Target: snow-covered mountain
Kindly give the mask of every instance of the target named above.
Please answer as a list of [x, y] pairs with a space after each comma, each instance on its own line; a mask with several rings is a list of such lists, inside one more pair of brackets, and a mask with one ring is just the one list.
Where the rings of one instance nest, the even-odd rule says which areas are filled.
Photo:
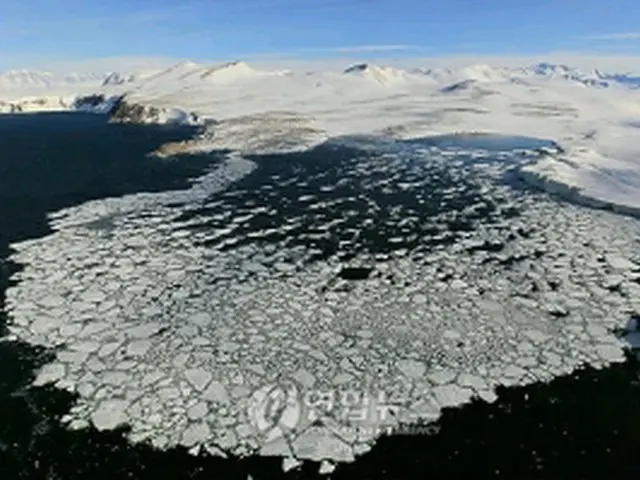
[[387, 85], [406, 80], [410, 77], [409, 73], [403, 70], [390, 67], [381, 66], [363, 63], [350, 66], [343, 71], [343, 74], [347, 76], [365, 78], [363, 79], [372, 80], [382, 85]]
[[407, 70], [384, 66], [363, 63], [353, 65], [344, 70], [344, 75], [358, 76], [376, 81], [382, 84], [390, 84], [400, 81], [407, 81], [422, 82], [426, 81], [443, 86], [449, 84], [469, 81], [486, 83], [507, 81], [512, 74], [506, 69], [494, 67], [482, 64], [476, 64], [458, 68], [415, 68]]
[[[62, 76], [59, 81], [63, 84], [71, 85], [75, 84], [96, 83], [100, 83], [104, 81], [107, 74], [99, 72], [92, 72], [84, 73], [72, 72]], [[54, 75], [54, 81], [58, 80]]]
[[543, 62], [523, 67], [496, 67], [484, 64], [479, 64], [456, 68], [448, 67], [429, 69], [431, 68], [416, 68], [413, 72], [432, 78], [435, 82], [451, 84], [471, 81], [479, 83], [492, 83], [507, 82], [524, 85], [530, 85], [532, 81], [557, 81], [582, 85], [590, 87], [605, 88], [612, 86], [633, 87], [637, 88], [640, 84], [640, 76], [635, 76], [631, 74], [607, 73], [596, 70], [586, 72], [563, 64], [555, 64]]
[[[556, 88], [587, 87], [600, 89], [610, 87], [632, 89], [640, 86], [640, 77], [629, 74], [608, 73], [597, 70], [586, 72], [561, 64], [539, 63], [523, 67], [500, 67], [484, 64], [475, 64], [453, 67], [403, 69], [368, 63], [353, 64], [338, 72], [302, 72], [260, 69], [243, 62], [234, 62], [210, 65], [184, 61], [158, 71], [55, 74], [32, 70], [12, 70], [0, 74], [0, 111], [58, 110], [76, 105], [75, 98], [98, 94], [106, 97], [124, 96], [126, 105], [133, 104], [152, 105], [153, 109], [143, 108], [143, 112], [153, 112], [148, 119], [136, 109], [124, 108], [123, 112], [136, 112], [135, 116], [120, 115], [119, 120], [148, 122], [198, 118], [204, 119], [210, 116], [226, 116], [240, 110], [250, 113], [263, 105], [265, 98], [281, 107], [299, 107], [301, 101], [311, 104], [321, 100], [329, 102], [337, 98], [369, 98], [397, 94], [422, 96], [426, 93], [433, 95], [446, 95], [451, 101], [468, 99], [474, 101], [487, 96], [500, 96], [506, 93], [520, 95], [524, 89], [544, 88], [551, 92]], [[247, 101], [233, 103], [233, 98], [242, 98]]]
[[0, 72], [0, 96], [5, 90], [18, 91], [25, 91], [67, 87], [72, 89], [76, 87], [87, 85], [97, 86], [104, 82], [109, 73], [92, 72], [84, 73], [72, 72], [61, 74], [55, 74], [50, 72], [22, 69], [24, 70], [11, 70], [4, 72]]
[[168, 86], [172, 84], [192, 85], [204, 82], [211, 84], [224, 84], [260, 78], [267, 76], [277, 76], [286, 74], [289, 72], [281, 71], [265, 71], [256, 69], [243, 62], [232, 62], [216, 65], [202, 65], [188, 61], [179, 63], [152, 75], [145, 79], [141, 79], [141, 84], [152, 85], [164, 84]]
[[607, 82], [614, 82], [620, 85], [626, 86], [630, 88], [640, 88], [640, 75], [636, 75], [629, 73], [605, 73], [598, 70], [594, 70], [594, 74], [600, 79]]
[[146, 80], [146, 83], [157, 82], [171, 82], [184, 80], [201, 68], [201, 66], [191, 61], [185, 61], [171, 66], [167, 68], [149, 76]]
[[585, 86], [606, 88], [610, 86], [611, 82], [604, 79], [596, 72], [584, 72], [566, 65], [542, 62], [517, 70], [516, 73], [524, 77], [534, 77], [550, 79], [559, 79], [577, 83]]
[[233, 62], [217, 66], [209, 67], [205, 67], [200, 74], [200, 78], [205, 81], [224, 83], [258, 78], [266, 76], [274, 76], [283, 75], [289, 72], [273, 71], [263, 71], [255, 69], [244, 62]]
[[31, 88], [44, 88], [52, 86], [54, 82], [54, 74], [47, 72], [34, 71], [26, 70], [10, 70], [0, 74], [0, 89]]
[[485, 64], [472, 64], [472, 65], [456, 68], [449, 67], [433, 68], [420, 68], [414, 69], [414, 73], [431, 79], [435, 82], [444, 85], [463, 82], [476, 82], [480, 83], [501, 82], [508, 81], [513, 75], [508, 69], [490, 66]]
[[[429, 82], [442, 88], [458, 84], [463, 85], [497, 83], [529, 84], [538, 81], [557, 81], [601, 88], [616, 86], [635, 88], [640, 87], [640, 77], [627, 73], [610, 73], [597, 70], [586, 72], [561, 64], [539, 63], [524, 67], [497, 67], [484, 64], [476, 64], [460, 67], [425, 68], [420, 67], [407, 70], [380, 65], [362, 63], [349, 66], [342, 71], [344, 78], [358, 78], [389, 87], [405, 82]], [[321, 77], [323, 72], [295, 74], [290, 71], [257, 69], [244, 62], [232, 62], [223, 64], [209, 65], [186, 61], [160, 71], [148, 72], [99, 72], [56, 74], [34, 70], [11, 70], [0, 73], [0, 91], [57, 88], [94, 85], [104, 87], [128, 85], [132, 87], [169, 86], [208, 84], [213, 85], [225, 85], [241, 82], [249, 82], [267, 77], [298, 77], [302, 76]]]
[[134, 74], [124, 74], [117, 72], [111, 72], [102, 79], [102, 86], [108, 86], [121, 85], [135, 82], [139, 77]]

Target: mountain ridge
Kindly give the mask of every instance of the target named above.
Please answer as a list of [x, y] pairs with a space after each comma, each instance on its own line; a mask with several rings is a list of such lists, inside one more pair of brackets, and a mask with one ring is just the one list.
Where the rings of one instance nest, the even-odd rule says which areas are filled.
[[[541, 62], [522, 67], [499, 67], [486, 64], [471, 64], [459, 67], [440, 67], [436, 68], [420, 67], [405, 69], [370, 63], [356, 63], [348, 66], [341, 71], [344, 76], [368, 79], [384, 85], [410, 80], [427, 80], [445, 85], [470, 81], [482, 83], [510, 82], [515, 83], [524, 83], [532, 79], [543, 79], [565, 81], [591, 87], [602, 88], [621, 86], [632, 88], [640, 88], [640, 76], [624, 72], [605, 72], [597, 69], [587, 72], [562, 64]], [[99, 84], [106, 87], [119, 85], [160, 83], [165, 82], [188, 82], [229, 83], [268, 76], [304, 76], [290, 71], [264, 70], [258, 69], [243, 61], [236, 61], [217, 64], [201, 64], [190, 61], [185, 61], [174, 64], [164, 69], [146, 73], [117, 71], [55, 74], [42, 70], [14, 69], [0, 72], [0, 90], [41, 89], [79, 85]]]

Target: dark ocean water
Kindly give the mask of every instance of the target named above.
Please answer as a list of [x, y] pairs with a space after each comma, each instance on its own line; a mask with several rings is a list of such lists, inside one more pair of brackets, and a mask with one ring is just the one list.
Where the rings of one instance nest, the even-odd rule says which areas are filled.
[[133, 125], [106, 124], [104, 117], [81, 114], [57, 113], [30, 115], [0, 115], [0, 189], [2, 226], [0, 230], [0, 252], [5, 252], [6, 244], [16, 240], [44, 234], [46, 230], [45, 214], [66, 207], [79, 204], [88, 200], [139, 192], [149, 192], [188, 187], [187, 179], [196, 176], [211, 163], [211, 158], [193, 157], [187, 162], [162, 161], [145, 156], [160, 144], [190, 137], [194, 129], [186, 127], [148, 127]]
[[[637, 363], [631, 361], [598, 371], [588, 368], [552, 382], [499, 390], [499, 399], [491, 405], [479, 400], [460, 408], [446, 410], [433, 435], [391, 436], [381, 439], [372, 450], [352, 464], [338, 467], [331, 477], [348, 479], [447, 478], [460, 474], [470, 478], [639, 478], [640, 386]], [[133, 193], [185, 188], [189, 182], [218, 161], [215, 156], [196, 156], [164, 161], [147, 157], [147, 153], [162, 143], [186, 138], [194, 132], [187, 128], [110, 125], [101, 117], [86, 115], [52, 114], [48, 115], [0, 116], [0, 333], [11, 320], [2, 309], [10, 275], [21, 267], [6, 261], [10, 242], [42, 236], [49, 232], [45, 214], [92, 199]], [[310, 462], [284, 476], [279, 458], [223, 459], [191, 456], [181, 447], [162, 452], [145, 445], [131, 446], [120, 430], [103, 434], [93, 430], [67, 431], [58, 422], [74, 402], [73, 395], [53, 387], [29, 387], [36, 368], [47, 361], [53, 352], [5, 339], [0, 341], [0, 479], [177, 479], [248, 478], [316, 478], [318, 465]], [[247, 233], [299, 217], [307, 195], [317, 192], [320, 185], [339, 185], [329, 196], [346, 200], [333, 204], [333, 209], [360, 210], [367, 208], [357, 193], [366, 190], [370, 200], [389, 207], [395, 215], [428, 217], [434, 213], [426, 207], [436, 204], [452, 219], [448, 234], [420, 231], [421, 237], [438, 234], [441, 242], [455, 242], [456, 233], [473, 227], [473, 223], [517, 215], [493, 201], [470, 217], [459, 216], [467, 202], [477, 201], [482, 192], [462, 174], [470, 172], [432, 167], [427, 171], [415, 171], [421, 165], [402, 164], [403, 180], [410, 183], [411, 175], [428, 175], [432, 188], [427, 192], [404, 188], [399, 192], [377, 187], [386, 172], [373, 156], [368, 170], [362, 170], [363, 154], [352, 149], [326, 146], [308, 153], [254, 158], [259, 167], [218, 197], [213, 205], [189, 214], [208, 218], [226, 211], [232, 216], [244, 216], [244, 209], [263, 206], [276, 210], [271, 217], [256, 217], [244, 227]], [[335, 230], [324, 243], [310, 240], [317, 224], [330, 221], [331, 208], [306, 216], [286, 238], [268, 238], [269, 242], [306, 247], [317, 257], [336, 254], [346, 258], [363, 251], [377, 255], [399, 246], [387, 240], [398, 234], [393, 218], [384, 209], [372, 211], [369, 224], [353, 242], [348, 221]], [[417, 248], [411, 231], [399, 244], [404, 248]], [[442, 193], [454, 182], [459, 187], [456, 195]], [[441, 148], [455, 144], [455, 138], [444, 138]], [[202, 223], [199, 229], [216, 228], [212, 220]], [[481, 146], [488, 147], [497, 140], [484, 138]], [[266, 180], [276, 177], [279, 181], [265, 189]], [[521, 149], [519, 140], [509, 146]]]

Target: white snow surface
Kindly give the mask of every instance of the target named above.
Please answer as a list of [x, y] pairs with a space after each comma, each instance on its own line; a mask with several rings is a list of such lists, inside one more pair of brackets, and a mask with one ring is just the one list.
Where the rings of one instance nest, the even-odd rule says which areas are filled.
[[254, 153], [306, 149], [329, 138], [360, 134], [403, 139], [456, 132], [479, 132], [538, 137], [556, 141], [566, 152], [561, 156], [543, 158], [523, 169], [526, 177], [544, 187], [601, 205], [615, 205], [634, 213], [640, 212], [640, 109], [639, 76], [631, 72], [605, 72], [599, 69], [579, 70], [563, 64], [545, 63], [509, 67], [478, 64], [430, 67], [423, 65], [403, 69], [363, 63], [323, 71], [275, 70], [253, 67], [243, 62], [209, 65], [183, 62], [151, 74], [64, 76], [28, 71], [11, 71], [0, 75], [0, 111], [11, 111], [10, 104], [18, 101], [25, 111], [70, 109], [77, 95], [86, 93], [126, 94], [127, 102], [157, 107], [162, 113], [148, 122], [169, 122], [190, 121], [193, 112], [201, 122], [215, 120], [198, 141], [189, 145], [197, 150], [227, 148], [244, 153]]
[[104, 80], [115, 72], [111, 73], [90, 72], [86, 73], [75, 72], [71, 72], [64, 74], [55, 74], [51, 72], [33, 70], [22, 69], [0, 72], [0, 95], [4, 96], [8, 94], [20, 95], [20, 93], [27, 91], [38, 92], [46, 94], [47, 90], [56, 89], [72, 89], [85, 86], [94, 87], [101, 84]]

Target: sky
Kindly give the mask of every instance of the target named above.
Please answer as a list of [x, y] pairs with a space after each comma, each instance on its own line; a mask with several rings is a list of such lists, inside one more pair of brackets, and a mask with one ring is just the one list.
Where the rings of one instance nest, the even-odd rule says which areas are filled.
[[559, 51], [572, 51], [640, 56], [640, 1], [632, 0], [255, 0], [0, 0], [0, 69], [19, 68], [39, 62], [82, 60], [109, 57], [190, 59], [194, 61], [281, 58], [383, 57], [397, 58], [457, 55], [523, 55]]

